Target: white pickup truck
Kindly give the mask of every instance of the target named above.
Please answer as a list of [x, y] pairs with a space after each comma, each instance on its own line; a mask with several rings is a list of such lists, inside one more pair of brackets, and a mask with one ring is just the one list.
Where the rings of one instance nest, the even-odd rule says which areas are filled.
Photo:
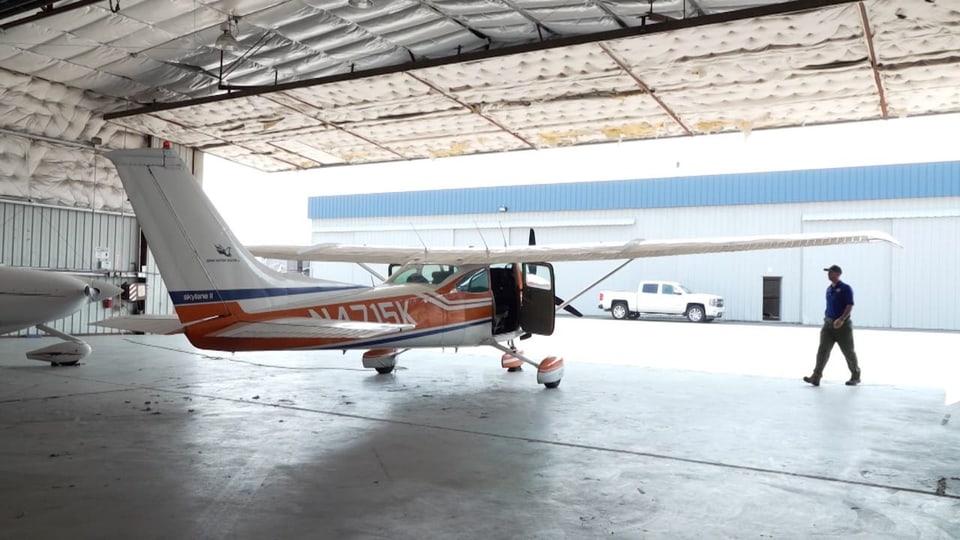
[[693, 293], [677, 282], [657, 281], [644, 281], [639, 284], [637, 291], [601, 291], [599, 297], [599, 308], [610, 312], [614, 319], [636, 319], [642, 314], [675, 315], [684, 315], [692, 322], [708, 322], [723, 316], [724, 308], [723, 298], [718, 295]]

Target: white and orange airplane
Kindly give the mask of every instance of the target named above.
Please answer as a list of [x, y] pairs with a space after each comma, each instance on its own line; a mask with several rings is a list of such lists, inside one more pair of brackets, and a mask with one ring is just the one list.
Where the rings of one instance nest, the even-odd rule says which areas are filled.
[[365, 349], [362, 365], [387, 374], [395, 368], [397, 356], [407, 349], [488, 345], [502, 351], [502, 366], [516, 371], [524, 362], [537, 367], [537, 382], [551, 389], [559, 385], [563, 372], [563, 358], [552, 355], [538, 362], [522, 355], [515, 347], [515, 339], [553, 333], [556, 311], [569, 305], [555, 298], [552, 261], [624, 259], [686, 254], [784, 248], [879, 241], [897, 244], [892, 237], [880, 232], [824, 233], [728, 238], [555, 245], [535, 245], [495, 248], [412, 248], [326, 244], [307, 247], [281, 246], [259, 248], [256, 255], [290, 259], [370, 263], [396, 263], [397, 269], [379, 286], [363, 286], [278, 273], [261, 264], [249, 250], [240, 244], [175, 152], [162, 149], [139, 149], [108, 152], [119, 174], [173, 300], [177, 316], [169, 319], [134, 317], [108, 319], [97, 324], [131, 330], [165, 333], [183, 332], [192, 344], [203, 349], [234, 351], [305, 349]]

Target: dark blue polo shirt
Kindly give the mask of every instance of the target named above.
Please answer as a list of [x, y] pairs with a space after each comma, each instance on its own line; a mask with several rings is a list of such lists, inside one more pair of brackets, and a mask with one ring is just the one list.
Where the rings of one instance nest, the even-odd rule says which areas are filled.
[[842, 315], [847, 305], [854, 305], [853, 290], [848, 284], [838, 280], [836, 285], [831, 283], [826, 290], [826, 304], [825, 317], [836, 319]]

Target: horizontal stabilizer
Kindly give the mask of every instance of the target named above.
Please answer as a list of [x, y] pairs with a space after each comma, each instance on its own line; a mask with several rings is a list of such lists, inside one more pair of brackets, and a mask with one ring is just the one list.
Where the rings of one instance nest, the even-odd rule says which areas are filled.
[[133, 315], [114, 317], [93, 323], [91, 325], [122, 330], [133, 332], [139, 332], [151, 334], [173, 334], [182, 333], [187, 325], [183, 324], [176, 316], [171, 315], [167, 316], [161, 315]]
[[330, 338], [361, 339], [396, 333], [415, 328], [413, 324], [392, 324], [305, 317], [294, 317], [254, 322], [239, 322], [213, 334], [217, 337], [277, 339], [292, 338]]

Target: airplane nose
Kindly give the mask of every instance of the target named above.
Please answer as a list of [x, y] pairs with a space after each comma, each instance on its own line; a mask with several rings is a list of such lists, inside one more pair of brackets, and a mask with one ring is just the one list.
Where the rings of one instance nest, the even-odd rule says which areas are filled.
[[111, 298], [119, 295], [123, 289], [108, 283], [100, 281], [93, 281], [91, 284], [86, 286], [84, 290], [85, 295], [92, 301], [99, 301], [107, 298]]

